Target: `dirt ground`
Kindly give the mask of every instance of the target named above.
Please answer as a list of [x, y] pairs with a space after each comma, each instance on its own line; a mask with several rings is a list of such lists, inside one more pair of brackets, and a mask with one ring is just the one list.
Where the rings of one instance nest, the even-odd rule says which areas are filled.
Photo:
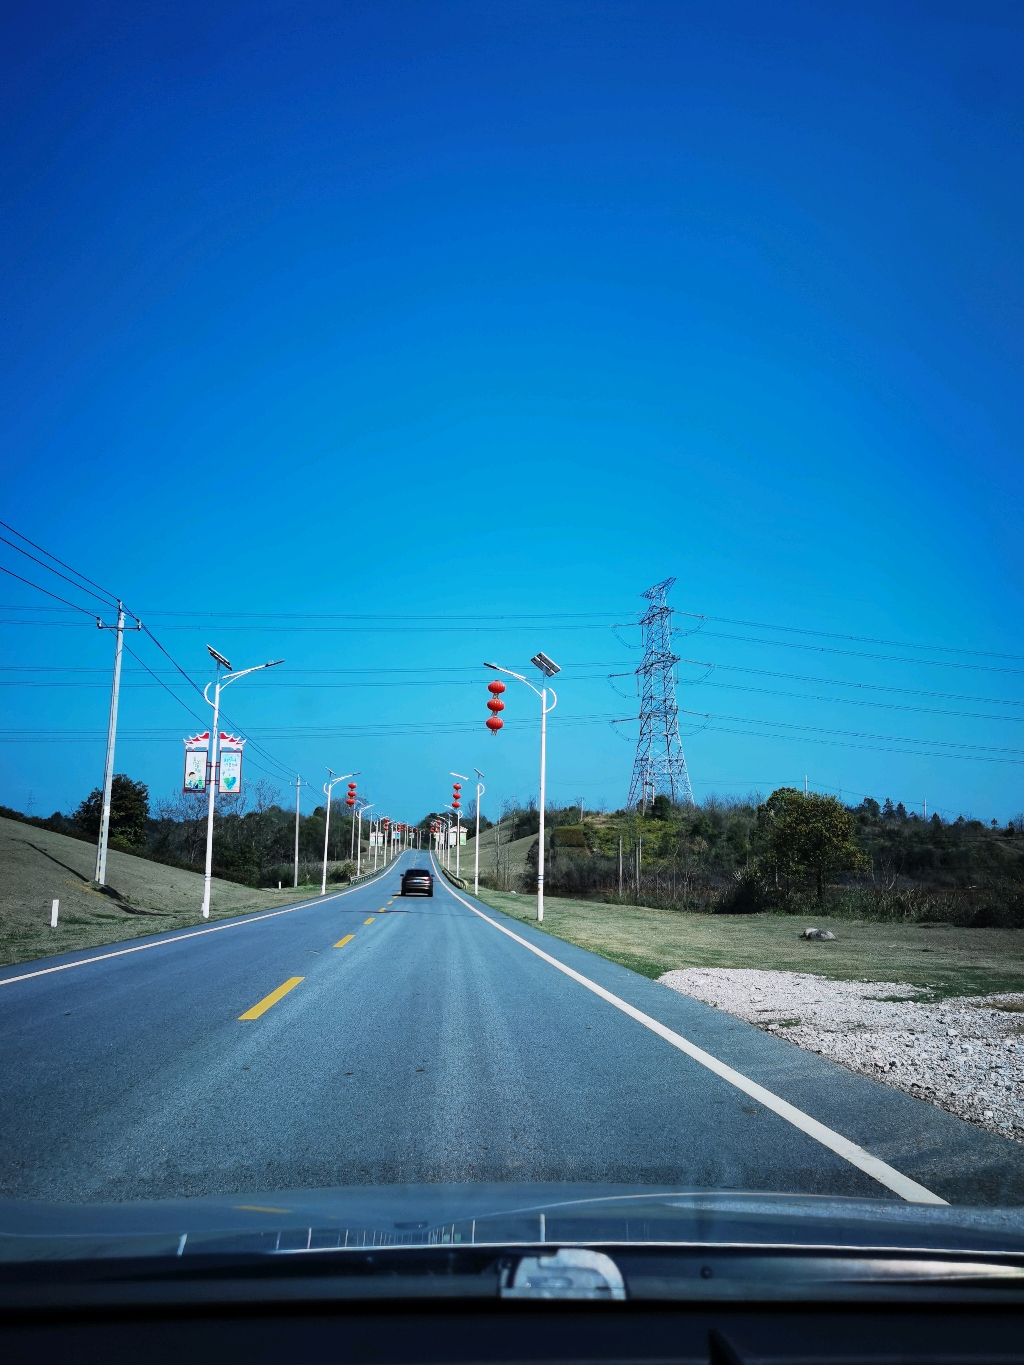
[[[107, 887], [103, 892], [91, 887], [95, 858], [95, 846], [36, 826], [0, 818], [0, 965], [10, 965], [53, 954], [115, 942], [192, 925], [199, 921], [203, 880], [200, 875], [115, 851], [108, 852]], [[311, 897], [310, 887], [282, 891], [257, 889], [214, 878], [210, 919], [222, 919], [288, 904]], [[58, 928], [50, 929], [51, 900], [60, 900]]]

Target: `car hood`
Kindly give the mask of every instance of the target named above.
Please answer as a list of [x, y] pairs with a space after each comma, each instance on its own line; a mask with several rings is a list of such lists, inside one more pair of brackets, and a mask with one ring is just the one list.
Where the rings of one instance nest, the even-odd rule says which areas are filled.
[[0, 1201], [0, 1259], [8, 1261], [348, 1249], [375, 1247], [596, 1245], [957, 1250], [1024, 1254], [1024, 1210], [915, 1205], [883, 1199], [856, 1199], [662, 1187], [511, 1183], [468, 1185], [405, 1185], [289, 1190], [110, 1204], [62, 1204], [22, 1200]]

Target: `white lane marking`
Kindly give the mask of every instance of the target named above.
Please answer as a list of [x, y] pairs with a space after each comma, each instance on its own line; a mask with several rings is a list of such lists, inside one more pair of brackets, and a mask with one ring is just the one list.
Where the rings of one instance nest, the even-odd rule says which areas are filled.
[[280, 910], [252, 916], [229, 923], [177, 934], [172, 938], [167, 938], [126, 949], [103, 954], [48, 968], [0, 979], [1, 986], [109, 959], [179, 942], [189, 938], [240, 927], [325, 903], [373, 885], [387, 874], [382, 872], [378, 877], [346, 890]]
[[449, 883], [444, 888], [475, 914], [555, 968], [617, 1008], [714, 1073], [897, 1194], [907, 1202], [946, 1206], [946, 1201], [854, 1143], [695, 1045], [685, 1038], [561, 962], [491, 918], [462, 897]]

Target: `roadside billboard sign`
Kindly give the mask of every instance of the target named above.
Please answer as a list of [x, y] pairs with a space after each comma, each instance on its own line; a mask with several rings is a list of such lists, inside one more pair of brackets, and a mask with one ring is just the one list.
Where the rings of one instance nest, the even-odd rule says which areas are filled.
[[219, 764], [218, 793], [222, 795], [239, 795], [242, 784], [242, 754], [246, 740], [221, 732], [219, 747], [220, 760]]
[[183, 781], [183, 791], [187, 793], [201, 793], [206, 790], [210, 740], [210, 733], [208, 732], [185, 739], [185, 761]]

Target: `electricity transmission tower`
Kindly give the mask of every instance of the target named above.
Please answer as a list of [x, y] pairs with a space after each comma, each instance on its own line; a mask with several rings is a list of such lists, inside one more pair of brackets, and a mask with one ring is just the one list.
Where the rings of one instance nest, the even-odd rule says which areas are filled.
[[674, 668], [679, 659], [672, 651], [672, 610], [667, 604], [667, 594], [676, 579], [669, 578], [642, 593], [651, 605], [640, 621], [644, 652], [643, 660], [636, 672], [640, 697], [640, 730], [628, 801], [628, 807], [640, 806], [644, 814], [657, 794], [666, 794], [674, 804], [694, 804], [684, 753], [679, 735]]

